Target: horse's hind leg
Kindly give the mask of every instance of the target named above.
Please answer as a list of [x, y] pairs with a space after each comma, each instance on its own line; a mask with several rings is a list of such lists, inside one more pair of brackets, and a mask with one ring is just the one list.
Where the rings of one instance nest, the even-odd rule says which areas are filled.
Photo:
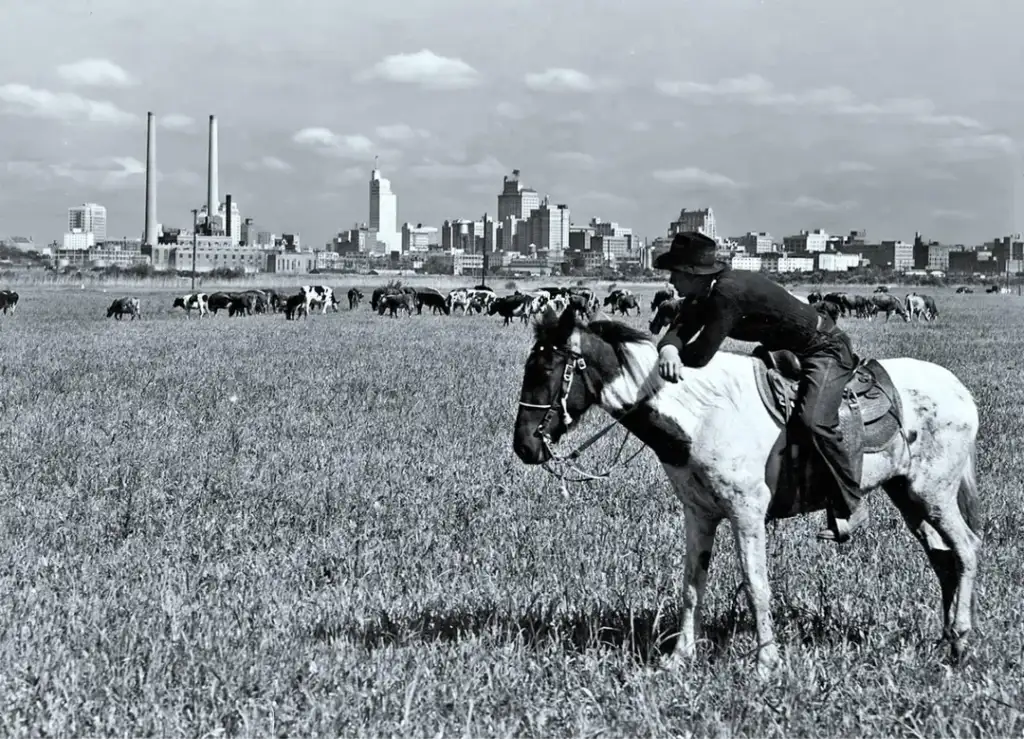
[[954, 660], [963, 656], [967, 636], [973, 627], [973, 605], [980, 541], [965, 519], [965, 513], [970, 516], [972, 512], [960, 510], [965, 495], [962, 486], [970, 488], [966, 493], [972, 501], [974, 496], [973, 463], [972, 468], [961, 480], [946, 488], [946, 492], [940, 496], [921, 493], [912, 489], [906, 478], [898, 478], [884, 485], [885, 490], [924, 549], [929, 561], [939, 580], [942, 595], [943, 615], [943, 635], [950, 641]]

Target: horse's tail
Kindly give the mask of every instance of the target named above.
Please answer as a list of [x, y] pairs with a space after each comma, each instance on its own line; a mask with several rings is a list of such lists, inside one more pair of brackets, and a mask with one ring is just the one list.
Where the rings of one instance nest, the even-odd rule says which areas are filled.
[[982, 515], [975, 474], [976, 460], [976, 451], [975, 442], [972, 440], [968, 457], [961, 475], [958, 492], [957, 501], [958, 507], [968, 526], [976, 535], [980, 535], [982, 524]]

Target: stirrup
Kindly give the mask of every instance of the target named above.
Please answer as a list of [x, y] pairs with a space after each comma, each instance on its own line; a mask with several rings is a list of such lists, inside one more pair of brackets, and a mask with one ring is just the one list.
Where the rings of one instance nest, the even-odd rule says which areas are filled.
[[835, 541], [839, 543], [844, 543], [849, 540], [852, 530], [848, 519], [830, 518], [830, 525], [818, 532], [817, 538], [821, 540]]

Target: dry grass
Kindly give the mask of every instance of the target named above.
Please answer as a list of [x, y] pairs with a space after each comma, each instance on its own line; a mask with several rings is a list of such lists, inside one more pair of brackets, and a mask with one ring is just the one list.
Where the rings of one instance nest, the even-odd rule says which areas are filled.
[[[292, 323], [275, 316], [187, 322], [169, 309], [171, 293], [141, 292], [145, 321], [116, 323], [102, 318], [111, 293], [23, 289], [17, 317], [1, 317], [3, 423], [0, 427], [0, 537], [5, 553], [0, 570], [0, 733], [79, 735], [205, 734], [370, 735], [757, 735], [1019, 736], [1024, 732], [1021, 605], [1024, 600], [1024, 496], [1018, 446], [1024, 383], [1020, 370], [1024, 301], [1016, 297], [938, 293], [941, 320], [933, 325], [853, 321], [848, 327], [862, 355], [917, 357], [947, 365], [973, 390], [981, 412], [980, 485], [988, 516], [979, 590], [980, 625], [967, 666], [950, 670], [933, 642], [939, 631], [939, 588], [918, 547], [884, 497], [871, 498], [873, 528], [843, 550], [814, 540], [818, 519], [783, 521], [769, 537], [774, 614], [787, 668], [769, 684], [751, 675], [753, 638], [746, 608], [734, 598], [738, 581], [729, 536], [720, 535], [704, 618], [714, 641], [690, 670], [673, 675], [649, 669], [651, 658], [671, 646], [670, 625], [656, 615], [677, 597], [683, 547], [678, 505], [650, 452], [612, 481], [573, 487], [566, 499], [541, 470], [523, 467], [511, 453], [511, 429], [529, 332], [488, 317], [380, 318], [365, 307]], [[616, 439], [593, 452], [595, 465]]]

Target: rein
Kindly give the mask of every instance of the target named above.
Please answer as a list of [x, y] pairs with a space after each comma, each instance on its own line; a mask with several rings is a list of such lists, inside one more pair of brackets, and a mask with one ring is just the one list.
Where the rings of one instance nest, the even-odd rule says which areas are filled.
[[[584, 482], [609, 478], [616, 469], [628, 466], [644, 449], [643, 445], [624, 460], [620, 461], [625, 445], [632, 433], [627, 431], [614, 457], [603, 472], [592, 473], [582, 469], [574, 462], [580, 455], [619, 424], [622, 419], [642, 406], [649, 399], [650, 394], [644, 396], [613, 420], [565, 455], [561, 454], [556, 450], [547, 427], [552, 417], [559, 412], [567, 430], [574, 421], [569, 412], [566, 404], [577, 370], [581, 373], [587, 369], [587, 363], [581, 352], [580, 339], [577, 333], [573, 331], [568, 348], [551, 347], [552, 351], [566, 357], [560, 390], [548, 405], [519, 401], [521, 407], [547, 410], [535, 432], [540, 439], [550, 457], [542, 466], [545, 471], [563, 482]], [[586, 383], [586, 375], [581, 378]], [[575, 478], [568, 476], [575, 473]]]

